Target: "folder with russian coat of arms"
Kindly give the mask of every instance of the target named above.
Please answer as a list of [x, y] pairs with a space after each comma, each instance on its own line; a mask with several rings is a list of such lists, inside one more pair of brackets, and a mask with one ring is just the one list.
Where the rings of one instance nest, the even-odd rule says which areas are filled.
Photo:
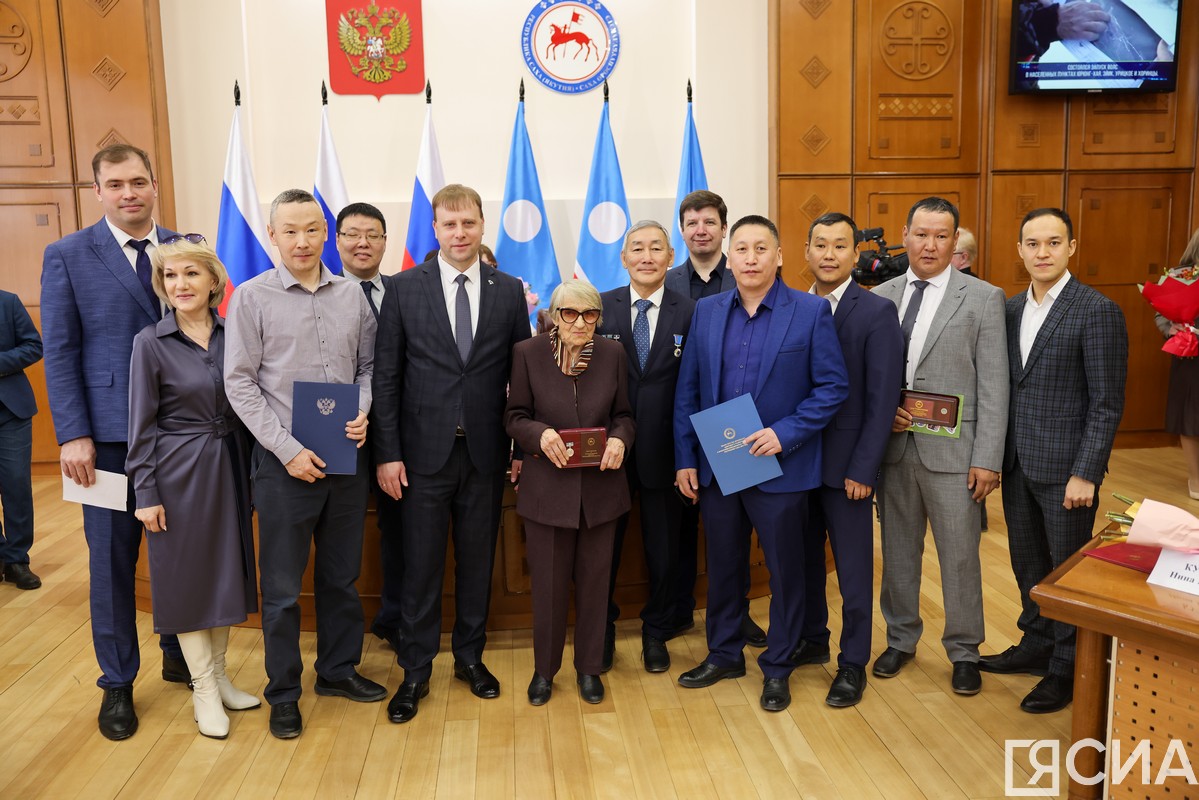
[[691, 415], [690, 419], [722, 493], [726, 496], [783, 475], [777, 456], [752, 456], [749, 447], [745, 442], [745, 437], [764, 428], [751, 395], [744, 394], [735, 398]]
[[327, 474], [354, 475], [357, 470], [357, 442], [346, 437], [345, 426], [359, 415], [360, 387], [356, 384], [340, 384], [296, 381], [293, 386], [292, 435], [326, 463], [321, 471]]

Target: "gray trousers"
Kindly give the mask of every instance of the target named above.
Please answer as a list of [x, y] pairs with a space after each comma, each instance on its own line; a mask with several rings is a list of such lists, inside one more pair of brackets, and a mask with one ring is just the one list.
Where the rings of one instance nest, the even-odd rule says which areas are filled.
[[923, 630], [920, 605], [921, 566], [927, 527], [930, 522], [940, 565], [945, 621], [942, 643], [951, 662], [979, 660], [978, 647], [985, 637], [979, 552], [981, 529], [980, 506], [971, 497], [966, 474], [931, 472], [923, 465], [911, 441], [899, 462], [883, 466], [881, 496], [883, 572], [880, 605], [887, 627], [887, 645], [908, 653], [915, 652]]

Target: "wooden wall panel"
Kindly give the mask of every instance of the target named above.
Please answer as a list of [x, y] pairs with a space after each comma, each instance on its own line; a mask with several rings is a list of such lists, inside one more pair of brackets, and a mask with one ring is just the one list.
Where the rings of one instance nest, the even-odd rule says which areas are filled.
[[857, 4], [855, 107], [856, 173], [898, 172], [977, 173], [980, 168], [980, 137], [976, 134], [983, 107], [981, 100], [983, 60], [976, 56], [986, 48], [983, 36], [984, 7], [975, 0], [911, 0], [897, 4], [892, 0], [863, 0]]
[[804, 253], [807, 231], [812, 221], [823, 214], [832, 211], [852, 213], [851, 192], [851, 180], [847, 178], [790, 178], [779, 181], [779, 205], [777, 218], [783, 250], [783, 278], [789, 285], [806, 290], [811, 284]]
[[[33, 435], [32, 463], [36, 464], [40, 462], [57, 465], [59, 456], [47, 394], [43, 360], [26, 369], [25, 373], [33, 388], [38, 410], [32, 421]], [[32, 307], [27, 309], [40, 334], [42, 327], [39, 307]]]
[[[841, 43], [852, 40], [854, 11], [851, 3], [831, 3], [826, 0], [783, 0], [780, 6], [780, 29], [789, 33], [779, 49], [779, 130], [787, 133], [779, 137], [779, 173], [848, 174], [852, 171], [853, 136], [853, 49]], [[805, 42], [803, 47], [790, 46], [794, 42]]]
[[979, 238], [980, 253], [984, 253], [984, 278], [993, 284], [1002, 288], [1009, 297], [1027, 288], [1030, 278], [1017, 251], [1020, 222], [1029, 211], [1043, 207], [1064, 207], [1065, 184], [1063, 174], [1058, 173], [1002, 174], [992, 176], [991, 208], [985, 239]]
[[64, 182], [72, 180], [69, 135], [65, 96], [50, 89], [63, 84], [63, 76], [56, 4], [48, 0], [7, 0], [0, 4], [0, 27], [7, 43], [0, 47], [0, 181], [7, 183]]
[[42, 187], [6, 189], [0, 197], [0, 231], [20, 231], [20, 235], [7, 237], [4, 246], [4, 258], [0, 259], [0, 286], [19, 295], [26, 306], [39, 306], [40, 280], [40, 267], [45, 247], [63, 236], [76, 230], [76, 213], [74, 192], [68, 188]]
[[1010, 65], [1010, 49], [1007, 45], [1012, 13], [1012, 3], [999, 1], [995, 6], [996, 20], [995, 67], [991, 84], [991, 94], [994, 105], [991, 162], [995, 170], [1061, 170], [1065, 168], [1067, 117], [1067, 102], [1062, 98], [1028, 95], [1009, 95], [1008, 88]]
[[854, 184], [854, 219], [861, 228], [884, 227], [887, 244], [892, 245], [902, 244], [902, 234], [908, 211], [915, 202], [930, 195], [943, 197], [958, 206], [963, 226], [976, 228], [980, 213], [978, 178], [965, 176], [907, 177], [878, 177], [868, 176], [856, 178]]

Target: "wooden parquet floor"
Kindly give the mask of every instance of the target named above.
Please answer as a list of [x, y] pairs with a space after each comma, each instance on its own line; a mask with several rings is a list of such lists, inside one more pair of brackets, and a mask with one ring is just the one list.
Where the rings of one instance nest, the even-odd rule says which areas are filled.
[[[196, 733], [188, 689], [159, 680], [159, 657], [148, 614], [139, 614], [144, 668], [134, 688], [141, 728], [133, 738], [116, 744], [101, 737], [95, 723], [100, 697], [89, 629], [87, 554], [79, 508], [61, 501], [58, 478], [36, 478], [37, 539], [31, 560], [45, 587], [28, 593], [0, 582], [0, 797], [5, 798], [383, 798], [773, 798], [777, 797], [910, 798], [987, 798], [1004, 796], [1004, 739], [1068, 738], [1070, 711], [1035, 717], [1017, 709], [1036, 677], [985, 675], [980, 695], [957, 697], [949, 688], [949, 665], [939, 644], [943, 621], [938, 568], [930, 537], [924, 563], [925, 634], [915, 662], [892, 681], [871, 678], [862, 704], [850, 709], [833, 710], [822, 703], [836, 664], [798, 669], [791, 679], [794, 702], [786, 713], [770, 714], [759, 710], [761, 675], [751, 658], [747, 677], [701, 690], [683, 690], [674, 680], [706, 655], [702, 627], [670, 643], [673, 665], [669, 675], [648, 675], [639, 666], [639, 623], [620, 623], [616, 667], [604, 677], [608, 697], [595, 707], [578, 700], [568, 652], [550, 704], [534, 709], [524, 696], [533, 669], [530, 630], [492, 634], [485, 659], [504, 687], [500, 699], [481, 702], [453, 677], [446, 645], [435, 663], [430, 695], [407, 726], [388, 723], [384, 704], [362, 704], [314, 695], [314, 634], [301, 638], [306, 660], [303, 736], [283, 742], [269, 736], [267, 708], [231, 714], [232, 730], [226, 741], [207, 740]], [[1181, 453], [1176, 449], [1117, 450], [1099, 511], [1121, 509], [1109, 492], [1159, 499], [1199, 510], [1186, 494]], [[1010, 572], [1001, 504], [997, 494], [989, 500], [990, 526], [981, 543], [988, 636], [982, 652], [999, 652], [1017, 640], [1018, 595]], [[234, 629], [228, 658], [238, 686], [260, 693], [265, 683], [260, 631]], [[394, 691], [402, 676], [389, 649], [367, 636], [361, 671]], [[829, 583], [834, 643], [839, 625], [835, 580]], [[874, 654], [885, 648], [881, 614], [875, 611]], [[753, 602], [753, 615], [765, 625], [769, 599]]]

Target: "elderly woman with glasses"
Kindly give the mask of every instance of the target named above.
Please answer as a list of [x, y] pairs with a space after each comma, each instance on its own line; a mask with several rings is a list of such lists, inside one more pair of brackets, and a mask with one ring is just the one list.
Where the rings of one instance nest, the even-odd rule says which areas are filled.
[[243, 621], [257, 609], [247, 468], [248, 436], [226, 399], [223, 381], [224, 340], [223, 319], [214, 311], [223, 299], [227, 278], [221, 261], [198, 233], [166, 239], [152, 252], [152, 285], [169, 310], [160, 322], [144, 329], [135, 337], [131, 359], [129, 445], [126, 469], [135, 491], [136, 515], [147, 531], [155, 632], [176, 633], [192, 678], [194, 713], [201, 735], [224, 739], [230, 728], [225, 708], [239, 710], [260, 706], [259, 699], [234, 687], [226, 674], [225, 656], [230, 626]]
[[627, 368], [624, 348], [617, 342], [595, 336], [603, 305], [597, 289], [582, 280], [569, 280], [558, 286], [549, 302], [554, 329], [515, 345], [505, 425], [508, 432], [526, 455], [519, 483], [517, 510], [524, 520], [527, 556], [532, 581], [535, 671], [527, 691], [530, 703], [541, 706], [551, 698], [553, 678], [561, 667], [572, 578], [575, 586], [574, 664], [581, 698], [588, 703], [601, 703], [604, 695], [601, 673], [609, 580], [616, 522], [630, 507], [630, 496], [622, 461], [632, 443], [635, 428], [627, 395]]

